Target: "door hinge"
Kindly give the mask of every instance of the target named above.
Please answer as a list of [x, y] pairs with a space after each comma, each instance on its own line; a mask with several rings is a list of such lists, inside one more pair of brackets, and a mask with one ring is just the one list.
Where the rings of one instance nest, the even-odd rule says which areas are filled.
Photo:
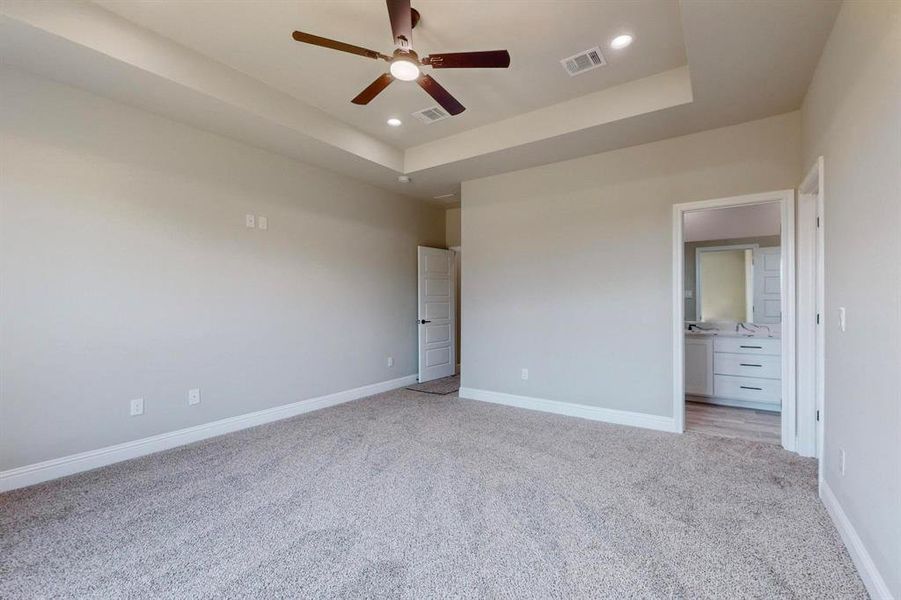
[[819, 325], [820, 323], [820, 315], [818, 312], [816, 315], [816, 324]]
[[818, 229], [821, 225], [820, 217], [817, 217], [816, 220], [816, 226]]
[[819, 422], [820, 420], [820, 410], [816, 410], [816, 421]]

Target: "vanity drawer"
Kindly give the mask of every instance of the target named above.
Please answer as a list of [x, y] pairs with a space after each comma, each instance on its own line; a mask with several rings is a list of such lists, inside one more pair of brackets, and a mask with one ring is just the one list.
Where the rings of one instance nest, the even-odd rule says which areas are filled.
[[781, 379], [781, 356], [737, 354], [722, 353], [716, 352], [714, 356], [714, 374], [747, 377], [775, 379]]
[[777, 356], [781, 354], [781, 340], [770, 338], [748, 338], [726, 337], [716, 337], [714, 343], [714, 348], [715, 352], [721, 352], [747, 354], [770, 355], [775, 355]]
[[781, 404], [781, 381], [777, 379], [764, 379], [745, 377], [738, 377], [723, 375], [716, 375], [714, 379], [714, 392], [715, 396], [724, 398], [774, 404]]

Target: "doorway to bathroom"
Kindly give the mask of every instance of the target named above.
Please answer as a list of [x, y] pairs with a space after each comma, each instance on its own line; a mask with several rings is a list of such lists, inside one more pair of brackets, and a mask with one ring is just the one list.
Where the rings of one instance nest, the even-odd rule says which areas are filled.
[[789, 190], [681, 204], [674, 207], [673, 292], [674, 415], [677, 429], [777, 444], [794, 451], [796, 447], [794, 341], [794, 191]]

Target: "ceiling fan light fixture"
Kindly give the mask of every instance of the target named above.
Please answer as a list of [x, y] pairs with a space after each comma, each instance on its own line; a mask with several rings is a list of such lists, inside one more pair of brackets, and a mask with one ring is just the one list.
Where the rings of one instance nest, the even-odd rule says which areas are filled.
[[418, 79], [420, 75], [420, 71], [419, 66], [410, 60], [404, 59], [394, 59], [390, 65], [390, 73], [395, 78], [404, 81], [412, 81]]
[[631, 44], [634, 39], [632, 35], [628, 34], [623, 34], [615, 37], [610, 43], [610, 48], [617, 50], [625, 48]]

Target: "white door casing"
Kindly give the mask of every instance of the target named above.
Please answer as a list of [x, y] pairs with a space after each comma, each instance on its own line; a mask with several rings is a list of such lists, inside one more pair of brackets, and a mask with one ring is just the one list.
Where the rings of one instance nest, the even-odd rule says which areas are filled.
[[796, 432], [795, 343], [795, 275], [794, 252], [795, 236], [795, 193], [792, 188], [770, 192], [673, 204], [672, 259], [673, 304], [672, 323], [673, 386], [672, 391], [674, 430], [680, 433], [684, 431], [685, 383], [685, 354], [684, 339], [685, 335], [684, 294], [684, 250], [683, 217], [685, 213], [701, 210], [777, 202], [781, 205], [781, 281], [782, 285], [781, 384], [782, 409], [781, 418], [781, 439], [784, 449], [794, 452], [797, 446]]
[[[824, 220], [823, 197], [824, 160], [821, 155], [816, 161], [799, 187], [798, 218], [798, 384], [798, 427], [799, 453], [805, 456], [815, 456], [822, 460], [824, 439], [823, 427], [826, 416], [823, 403], [825, 383], [824, 372], [824, 344], [825, 328], [822, 316], [824, 312]], [[818, 472], [821, 480], [823, 473], [822, 467]]]
[[449, 250], [418, 246], [418, 347], [419, 381], [424, 382], [455, 374], [456, 361], [455, 352], [455, 311], [454, 252]]
[[753, 322], [761, 324], [772, 324], [781, 323], [781, 249], [777, 247], [766, 247], [754, 249], [753, 284]]

